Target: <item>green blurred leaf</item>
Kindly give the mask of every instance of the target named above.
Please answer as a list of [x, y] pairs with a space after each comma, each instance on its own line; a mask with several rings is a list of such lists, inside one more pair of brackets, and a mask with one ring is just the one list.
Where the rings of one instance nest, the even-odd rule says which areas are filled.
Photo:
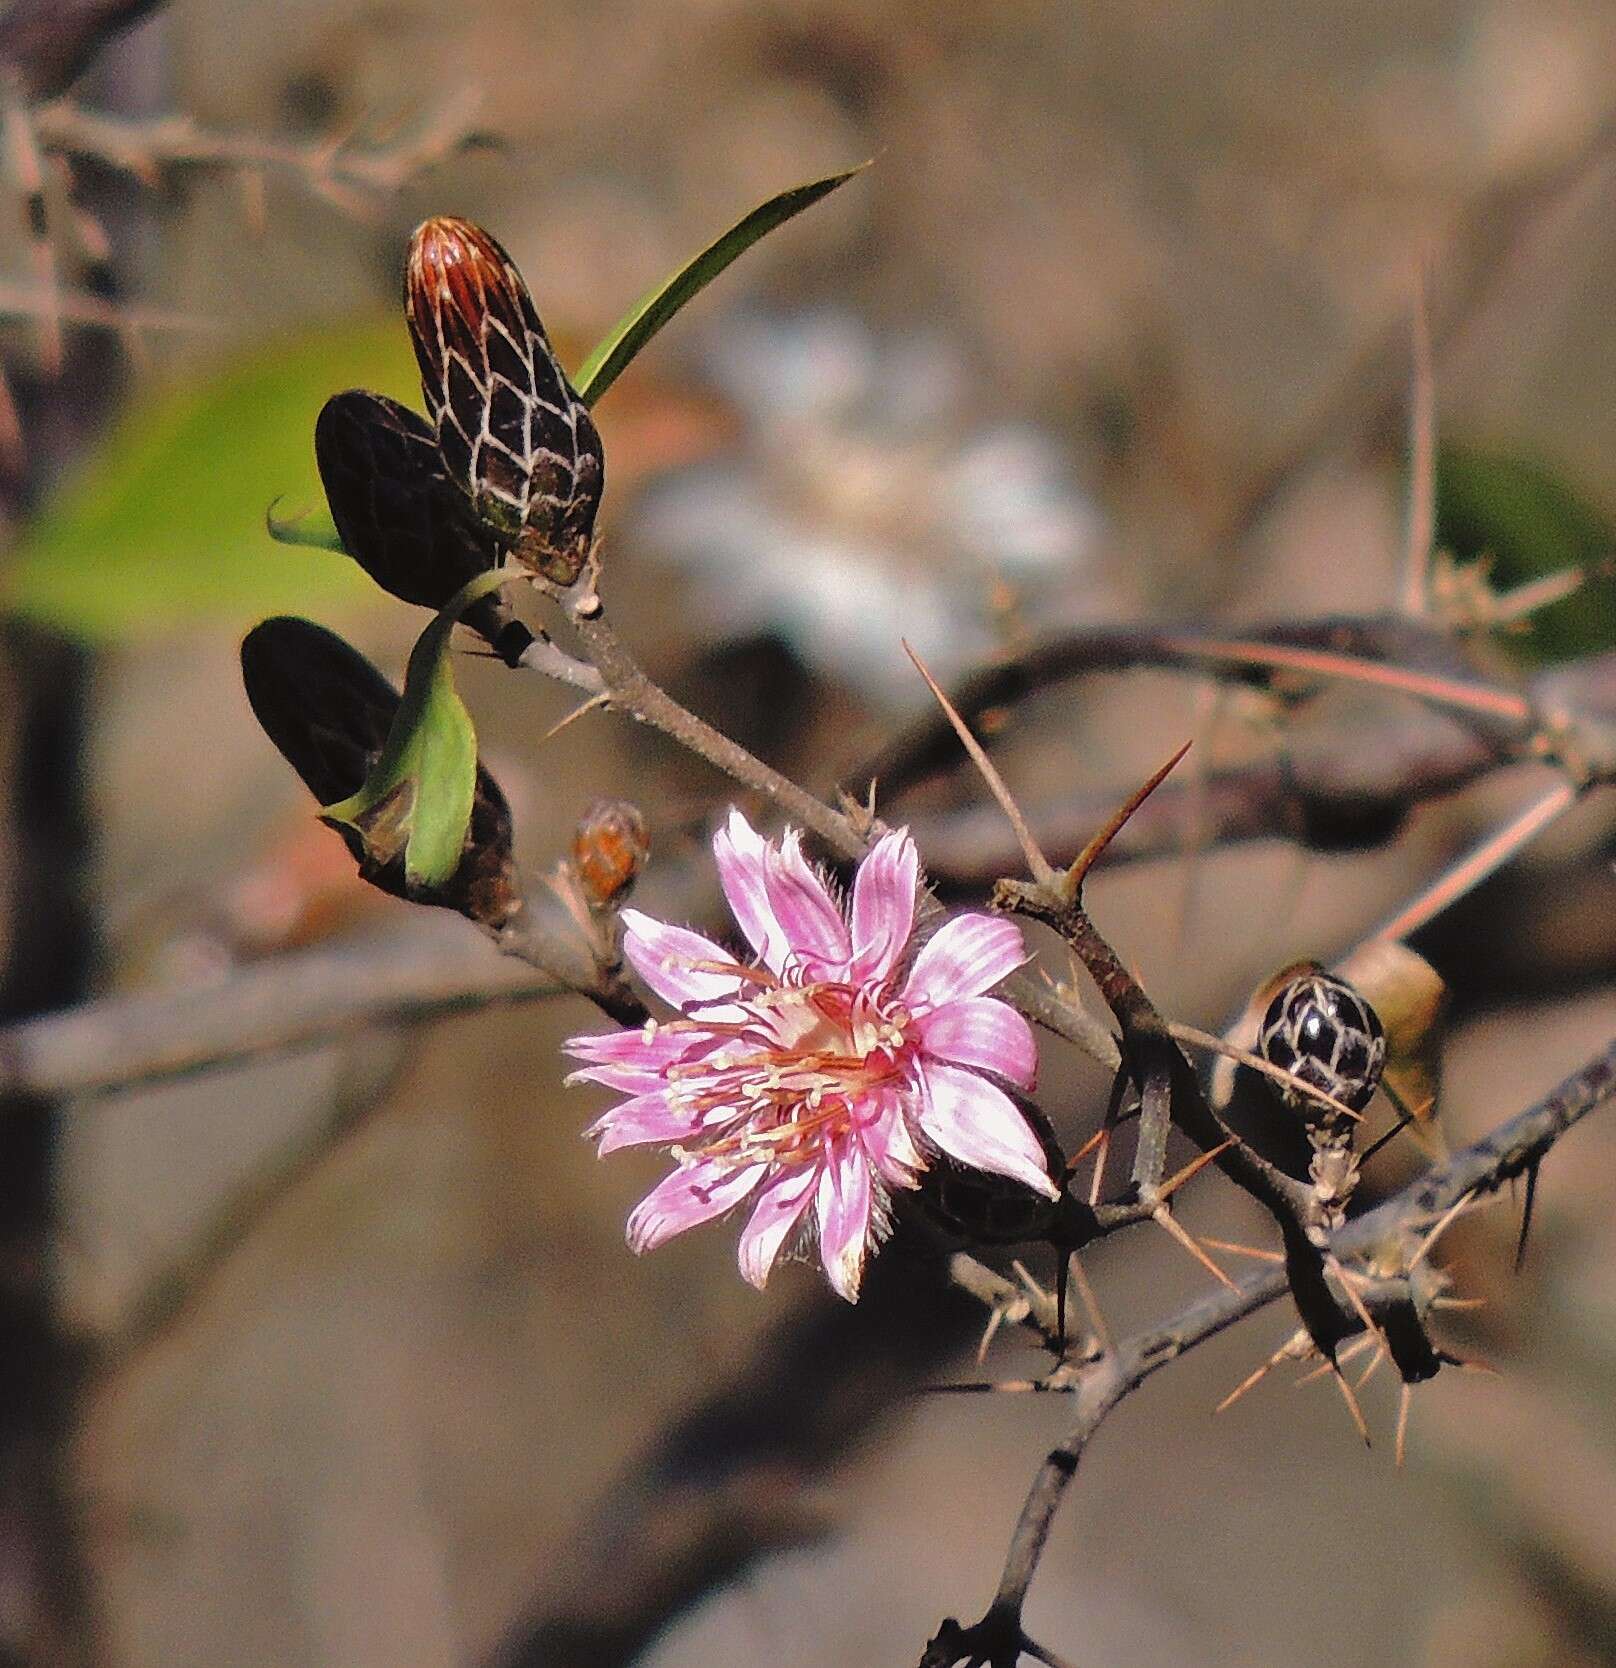
[[472, 720], [455, 687], [450, 643], [454, 626], [466, 607], [492, 592], [511, 575], [496, 568], [469, 581], [423, 631], [410, 655], [401, 703], [381, 755], [357, 794], [322, 809], [323, 820], [352, 826], [364, 836], [368, 852], [376, 861], [389, 862], [403, 848], [406, 880], [414, 887], [446, 884], [460, 864], [476, 795], [477, 743]]
[[[1495, 588], [1507, 590], [1552, 573], [1596, 566], [1616, 552], [1616, 527], [1609, 516], [1548, 469], [1517, 458], [1457, 448], [1443, 448], [1438, 458], [1436, 544], [1462, 561], [1492, 557], [1490, 577]], [[1616, 647], [1616, 582], [1596, 576], [1569, 597], [1536, 612], [1523, 632], [1498, 634], [1498, 642], [1530, 660], [1559, 660]]]
[[351, 561], [275, 546], [266, 530], [263, 507], [279, 496], [290, 513], [325, 505], [311, 446], [316, 414], [331, 391], [352, 384], [413, 398], [418, 384], [406, 333], [392, 315], [296, 335], [135, 401], [92, 457], [61, 485], [28, 529], [0, 575], [0, 606], [91, 641], [118, 641], [208, 619], [243, 625], [265, 613], [310, 611], [375, 596], [373, 585]]
[[572, 381], [584, 403], [593, 405], [647, 343], [685, 304], [721, 274], [732, 262], [771, 231], [808, 208], [872, 164], [866, 162], [850, 170], [786, 190], [757, 207], [660, 285], [643, 295], [590, 354]]

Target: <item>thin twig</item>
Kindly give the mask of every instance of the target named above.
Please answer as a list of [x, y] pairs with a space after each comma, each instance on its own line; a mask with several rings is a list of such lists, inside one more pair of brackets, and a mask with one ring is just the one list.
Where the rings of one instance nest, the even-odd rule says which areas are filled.
[[[1126, 1340], [1096, 1362], [1083, 1365], [1074, 1382], [1076, 1409], [1067, 1433], [1040, 1466], [1017, 1521], [991, 1613], [1016, 1623], [1045, 1547], [1050, 1525], [1090, 1439], [1113, 1408], [1165, 1365], [1281, 1296], [1287, 1287], [1284, 1267], [1273, 1267], [1247, 1277], [1231, 1289], [1219, 1288], [1193, 1301], [1173, 1317]], [[1494, 1192], [1512, 1176], [1536, 1167], [1554, 1144], [1580, 1120], [1616, 1096], [1616, 1040], [1531, 1107], [1431, 1171], [1373, 1211], [1339, 1229], [1329, 1240], [1332, 1255], [1347, 1260], [1392, 1241], [1415, 1244], [1473, 1192]]]
[[[285, 955], [238, 970], [220, 984], [113, 997], [0, 1029], [0, 1091], [47, 1096], [101, 1093], [191, 1074], [285, 1049], [307, 1047], [372, 1025], [410, 1024], [503, 1001], [526, 1001], [571, 992], [593, 976], [582, 947], [557, 934], [527, 966], [492, 953], [486, 938], [447, 916], [414, 914], [385, 933]], [[537, 965], [548, 959], [564, 970]]]
[[1411, 320], [1412, 366], [1410, 384], [1408, 506], [1402, 589], [1402, 611], [1418, 619], [1429, 609], [1429, 568], [1434, 541], [1436, 483], [1435, 416], [1435, 380], [1425, 277], [1423, 270], [1416, 274]]

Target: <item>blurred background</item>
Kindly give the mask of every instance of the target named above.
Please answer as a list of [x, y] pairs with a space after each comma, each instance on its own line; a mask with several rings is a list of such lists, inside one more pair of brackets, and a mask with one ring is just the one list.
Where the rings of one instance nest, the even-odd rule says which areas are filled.
[[[212, 990], [274, 954], [353, 938], [408, 958], [480, 954], [476, 929], [366, 892], [245, 706], [236, 658], [242, 631], [272, 611], [309, 613], [398, 673], [424, 616], [381, 595], [342, 557], [272, 544], [263, 517], [317, 506], [311, 425], [327, 394], [357, 384], [417, 401], [397, 294], [407, 232], [428, 212], [474, 217], [516, 256], [570, 365], [640, 293], [766, 195], [873, 156], [875, 167], [745, 256], [604, 397], [606, 599], [651, 671], [772, 763], [826, 792], [927, 702], [899, 636], [948, 677], [1065, 628], [1138, 619], [1266, 621], [1390, 607], [1403, 543], [1412, 298], [1428, 276], [1442, 457], [1439, 540], [1509, 584], [1609, 555], [1616, 439], [1616, 5], [1528, 0], [913, 5], [902, 0], [173, 1], [107, 45], [68, 94], [82, 109], [253, 141], [178, 167], [173, 129], [145, 128], [152, 154], [44, 171], [48, 237], [29, 236], [29, 146], [8, 126], [9, 233], [0, 242], [0, 353], [16, 414], [0, 509], [0, 945], [11, 1021], [101, 995]], [[563, 1086], [559, 1041], [601, 1019], [573, 1000], [507, 1005], [112, 1094], [16, 1100], [0, 1133], [0, 1661], [124, 1665], [905, 1664], [943, 1617], [985, 1607], [1027, 1482], [1068, 1413], [1058, 1398], [925, 1398], [923, 1385], [970, 1377], [982, 1318], [920, 1249], [893, 1246], [858, 1311], [837, 1310], [810, 1267], [784, 1267], [761, 1298], [738, 1281], [723, 1226], [634, 1261], [621, 1224], [659, 1164], [635, 1153], [599, 1165], [578, 1133], [603, 1100]], [[1032, 1593], [1029, 1630], [1078, 1663], [1526, 1665], [1616, 1663], [1616, 1236], [1606, 1201], [1616, 1130], [1596, 1117], [1548, 1161], [1526, 1271], [1510, 1277], [1515, 1218], [1497, 1208], [1447, 1239], [1461, 1292], [1490, 1300], [1449, 1341], [1502, 1376], [1447, 1374], [1415, 1395], [1408, 1468], [1391, 1467], [1389, 1373], [1365, 1394], [1383, 1443], [1366, 1456], [1331, 1390], [1269, 1382], [1215, 1422], [1210, 1409], [1287, 1335], [1288, 1313], [1264, 1312], [1147, 1385], [1095, 1440]], [[1550, 780], [1520, 767], [1424, 807], [1379, 850], [1323, 855], [1274, 838], [1102, 873], [1093, 910], [1164, 1008], [1214, 1028], [1287, 959], [1337, 953]], [[1420, 942], [1451, 984], [1440, 1122], [1459, 1144], [1543, 1095], [1616, 1029], [1616, 817], [1596, 795]], [[702, 844], [727, 785], [641, 730], [596, 713], [550, 739], [568, 694], [468, 654], [459, 675], [533, 876], [555, 862], [594, 796], [624, 794], [645, 810], [656, 849], [640, 905], [721, 929]], [[1041, 696], [1001, 736], [1003, 767], [1031, 806], [1130, 786], [1190, 734], [1209, 764], [1270, 755], [1292, 740], [1269, 702], [1134, 673]], [[1158, 1319], [1207, 1277], [1162, 1234], [1109, 1241], [1089, 1263], [1115, 1333]], [[954, 771], [900, 804], [942, 866], [1013, 873], [973, 779]], [[1475, 654], [1497, 676], [1616, 646], [1609, 579]], [[1105, 1084], [1047, 1045], [1043, 1101], [1074, 1143], [1098, 1121]], [[1261, 1216], [1213, 1178], [1184, 1207], [1193, 1227], [1261, 1242]], [[1351, 696], [1313, 738], [1341, 748], [1403, 709]], [[1023, 1377], [1038, 1358], [1003, 1338], [985, 1371]], [[1420, 1158], [1392, 1148], [1368, 1188], [1393, 1187]], [[323, 145], [382, 163], [357, 179]]]

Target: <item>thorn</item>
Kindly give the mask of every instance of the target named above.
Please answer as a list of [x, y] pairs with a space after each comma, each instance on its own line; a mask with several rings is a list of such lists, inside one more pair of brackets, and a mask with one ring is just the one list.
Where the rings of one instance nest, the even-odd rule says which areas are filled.
[[1087, 1276], [1081, 1257], [1075, 1250], [1068, 1255], [1067, 1264], [1072, 1282], [1077, 1288], [1090, 1324], [1103, 1355], [1109, 1356], [1113, 1353], [1114, 1345], [1112, 1336], [1105, 1322], [1097, 1296]]
[[1193, 743], [1188, 740], [1130, 796], [1100, 831], [1094, 835], [1065, 873], [1063, 884], [1068, 896], [1076, 896], [1088, 872], [1123, 826], [1186, 755]]
[[1475, 1188], [1464, 1193], [1443, 1215], [1429, 1232], [1416, 1250], [1408, 1265], [1408, 1272], [1412, 1273], [1434, 1246], [1439, 1238], [1475, 1197]]
[[1389, 1343], [1381, 1329], [1369, 1311], [1358, 1288], [1360, 1281], [1349, 1272], [1332, 1253], [1326, 1252], [1324, 1258], [1325, 1266], [1328, 1272], [1336, 1276], [1357, 1316], [1362, 1322], [1367, 1334], [1378, 1340], [1383, 1348], [1389, 1349]]
[[[1345, 1349], [1338, 1352], [1337, 1362], [1343, 1365], [1349, 1363], [1376, 1341], [1367, 1334], [1356, 1337]], [[1306, 1387], [1332, 1372], [1332, 1363], [1326, 1359], [1295, 1380], [1293, 1388], [1301, 1389]]]
[[1435, 496], [1435, 387], [1425, 273], [1422, 267], [1415, 274], [1411, 324], [1411, 365], [1409, 431], [1409, 480], [1402, 612], [1418, 619], [1429, 611], [1429, 566], [1434, 538]]
[[1018, 1641], [1020, 1652], [1045, 1665], [1045, 1668], [1073, 1668], [1068, 1660], [1057, 1656], [1046, 1648], [1040, 1646], [1023, 1633]]
[[1389, 1356], [1386, 1347], [1382, 1346], [1377, 1348], [1368, 1366], [1358, 1380], [1355, 1388], [1361, 1391]]
[[1292, 1355], [1294, 1339], [1287, 1341], [1219, 1403], [1214, 1409], [1214, 1416], [1223, 1412], [1258, 1384], [1270, 1372]]
[[1059, 879], [1032, 834], [1019, 808], [1000, 775], [970, 730], [910, 643], [902, 639], [902, 646], [942, 709], [991, 793], [1007, 817], [1033, 877], [1042, 887], [1058, 888]]
[[1033, 1305], [1037, 1307], [1048, 1306], [1049, 1294], [1020, 1259], [1012, 1259], [1011, 1266], [1013, 1272], [1021, 1283]]
[[603, 692], [585, 701], [550, 728], [540, 739], [541, 743], [552, 739], [576, 721], [590, 712], [609, 704], [611, 699], [610, 692]]
[[1168, 1021], [1168, 1030], [1175, 1040], [1206, 1049], [1228, 1057], [1327, 1108], [1337, 1115], [1356, 1123], [1362, 1123], [1364, 1115], [1312, 1084], [1249, 1050], [1240, 1047], [1223, 1038], [1178, 1021]]
[[979, 1381], [959, 1383], [945, 1383], [920, 1386], [918, 1393], [924, 1395], [969, 1395], [1002, 1393], [1015, 1394], [1042, 1394], [1063, 1390], [1064, 1386], [1054, 1385], [1045, 1380], [1024, 1379], [998, 1382]]
[[1083, 1159], [1110, 1140], [1110, 1127], [1104, 1124], [1072, 1155], [1063, 1172], [1063, 1180], [1071, 1181]]
[[1477, 1373], [1492, 1377], [1502, 1376], [1499, 1369], [1484, 1361], [1462, 1358], [1452, 1355], [1445, 1351], [1438, 1351], [1438, 1358], [1444, 1365], [1451, 1366], [1459, 1370]]
[[1284, 1262], [1284, 1254], [1279, 1251], [1257, 1247], [1247, 1246], [1240, 1243], [1203, 1235], [1200, 1242], [1203, 1246], [1235, 1255], [1245, 1256], [1256, 1260], [1278, 1264]]
[[1540, 1161], [1535, 1161], [1526, 1168], [1525, 1195], [1513, 1264], [1514, 1274], [1519, 1275], [1523, 1267], [1534, 1210], [1540, 1166]]
[[[1532, 839], [1580, 799], [1580, 791], [1573, 783], [1563, 782], [1554, 787], [1503, 828], [1481, 840], [1474, 849], [1450, 867], [1398, 913], [1376, 927], [1364, 943], [1403, 939], [1420, 928], [1516, 855]], [[1531, 722], [1530, 714], [1522, 713], [1522, 722]]]
[[1164, 1200], [1170, 1197], [1203, 1169], [1236, 1144], [1235, 1139], [1230, 1137], [1202, 1153], [1159, 1187], [1159, 1196]]
[[1352, 1387], [1336, 1364], [1332, 1360], [1333, 1375], [1357, 1431], [1367, 1448], [1372, 1448], [1371, 1436], [1360, 1405]]
[[1102, 1126], [1096, 1137], [1097, 1149], [1088, 1202], [1091, 1207], [1098, 1204], [1102, 1191], [1112, 1137], [1112, 1127], [1108, 1124]]
[[1152, 1219], [1160, 1226], [1223, 1285], [1231, 1290], [1235, 1289], [1235, 1284], [1210, 1256], [1205, 1253], [1193, 1237], [1176, 1220], [1166, 1205], [1160, 1205], [1152, 1213]]
[[1101, 1126], [1076, 1154], [1068, 1167], [1068, 1175], [1075, 1173], [1076, 1167], [1091, 1150], [1097, 1152], [1088, 1201], [1091, 1208], [1099, 1202], [1113, 1131], [1120, 1119], [1120, 1110], [1129, 1080], [1125, 1069], [1119, 1068], [1113, 1077]]
[[1370, 1143], [1359, 1156], [1360, 1167], [1387, 1145], [1414, 1122], [1413, 1114], [1403, 1112], [1390, 1129]]

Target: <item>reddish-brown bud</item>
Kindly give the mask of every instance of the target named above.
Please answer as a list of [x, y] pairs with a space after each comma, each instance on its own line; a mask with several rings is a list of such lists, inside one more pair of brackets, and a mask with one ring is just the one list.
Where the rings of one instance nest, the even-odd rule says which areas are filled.
[[649, 834], [641, 811], [626, 801], [601, 799], [592, 804], [578, 824], [572, 847], [573, 865], [587, 900], [593, 908], [604, 909], [621, 902], [648, 861], [650, 850]]
[[411, 240], [405, 272], [405, 307], [428, 407], [448, 475], [467, 494], [477, 518], [522, 560], [559, 584], [575, 580], [588, 553], [604, 481], [604, 454], [593, 420], [556, 359], [525, 283], [507, 253], [486, 231], [463, 219], [436, 216], [419, 226]]

